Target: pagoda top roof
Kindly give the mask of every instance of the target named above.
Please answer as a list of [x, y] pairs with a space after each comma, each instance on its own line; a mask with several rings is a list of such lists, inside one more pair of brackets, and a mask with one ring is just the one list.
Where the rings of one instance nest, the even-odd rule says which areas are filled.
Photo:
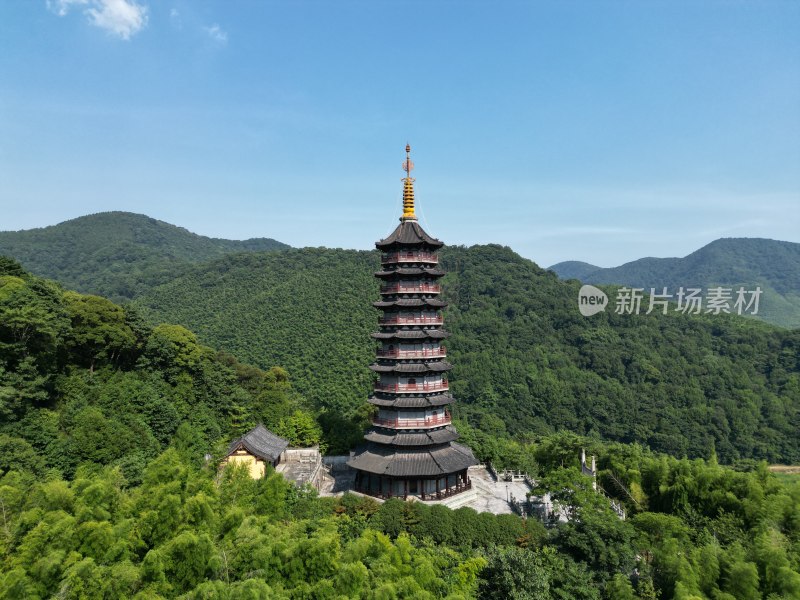
[[434, 248], [438, 248], [443, 247], [444, 243], [426, 233], [415, 219], [402, 220], [399, 226], [386, 238], [377, 242], [376, 247], [382, 250], [388, 250], [395, 246], [428, 246]]

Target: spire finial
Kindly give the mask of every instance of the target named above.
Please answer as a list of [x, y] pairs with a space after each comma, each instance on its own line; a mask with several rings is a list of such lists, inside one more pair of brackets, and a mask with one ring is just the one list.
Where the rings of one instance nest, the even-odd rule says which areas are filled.
[[403, 214], [400, 221], [416, 220], [414, 205], [414, 193], [413, 186], [414, 180], [410, 174], [414, 167], [414, 165], [410, 158], [410, 153], [411, 149], [409, 143], [406, 146], [406, 159], [403, 164], [403, 168], [406, 172], [406, 177], [401, 180], [404, 182], [403, 197]]

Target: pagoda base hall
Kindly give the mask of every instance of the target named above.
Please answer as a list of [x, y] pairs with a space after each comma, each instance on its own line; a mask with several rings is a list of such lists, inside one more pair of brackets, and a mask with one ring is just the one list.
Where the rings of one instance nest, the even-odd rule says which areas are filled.
[[415, 496], [422, 500], [441, 500], [470, 489], [472, 484], [465, 470], [455, 474], [433, 480], [429, 479], [413, 479], [383, 476], [361, 471], [357, 473], [354, 486], [355, 491], [379, 498], [386, 499], [395, 497], [405, 499], [411, 496]]
[[450, 395], [447, 373], [451, 368], [443, 341], [449, 334], [442, 329], [443, 319], [441, 311], [447, 304], [439, 298], [441, 290], [438, 280], [446, 274], [438, 268], [438, 251], [444, 244], [427, 234], [418, 223], [414, 210], [413, 180], [410, 176], [412, 166], [407, 145], [403, 198], [403, 215], [397, 228], [387, 238], [375, 244], [382, 252], [381, 269], [374, 275], [381, 280], [380, 299], [373, 305], [382, 311], [378, 329], [372, 336], [378, 343], [375, 362], [369, 368], [377, 374], [373, 394], [368, 400], [375, 408], [372, 425], [365, 435], [365, 445], [355, 451], [346, 464], [356, 471], [355, 491], [381, 498], [418, 498], [422, 500], [442, 500], [472, 488], [466, 469], [477, 463], [470, 449], [455, 442], [459, 436], [452, 424], [448, 407], [456, 400]]

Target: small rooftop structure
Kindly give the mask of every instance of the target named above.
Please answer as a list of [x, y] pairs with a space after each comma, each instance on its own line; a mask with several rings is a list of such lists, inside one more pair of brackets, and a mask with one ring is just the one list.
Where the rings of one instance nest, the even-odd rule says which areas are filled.
[[251, 477], [256, 478], [264, 477], [265, 472], [265, 465], [269, 464], [275, 467], [280, 461], [282, 455], [288, 446], [289, 441], [276, 435], [264, 427], [263, 424], [259, 424], [243, 436], [231, 442], [226, 455], [223, 460], [223, 464], [233, 463], [238, 464], [247, 464]]

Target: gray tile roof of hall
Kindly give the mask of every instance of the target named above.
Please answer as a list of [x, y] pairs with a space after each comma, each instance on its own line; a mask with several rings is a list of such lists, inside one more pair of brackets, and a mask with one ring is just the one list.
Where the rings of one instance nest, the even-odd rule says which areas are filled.
[[402, 245], [417, 246], [426, 245], [436, 249], [443, 246], [443, 242], [431, 236], [424, 231], [417, 221], [413, 220], [405, 220], [386, 238], [375, 243], [377, 248], [384, 250], [390, 249], [393, 245]]
[[440, 448], [426, 449], [403, 449], [399, 451], [395, 448], [370, 442], [363, 449], [348, 460], [347, 464], [352, 468], [380, 475], [396, 477], [436, 477], [458, 473], [478, 463], [469, 448], [456, 443], [450, 443]]
[[261, 424], [259, 424], [243, 436], [231, 442], [229, 446], [227, 455], [229, 456], [238, 449], [242, 448], [257, 457], [270, 462], [274, 462], [289, 445], [288, 440], [274, 434]]

